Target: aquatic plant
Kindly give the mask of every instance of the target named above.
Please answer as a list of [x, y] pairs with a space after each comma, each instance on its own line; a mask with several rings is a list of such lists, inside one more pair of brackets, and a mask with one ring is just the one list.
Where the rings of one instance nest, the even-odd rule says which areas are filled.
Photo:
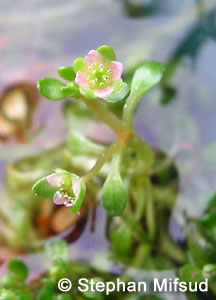
[[[125, 209], [129, 187], [133, 177], [138, 176], [143, 179], [149, 186], [149, 173], [154, 161], [154, 151], [146, 142], [136, 135], [133, 125], [133, 116], [137, 105], [144, 95], [157, 84], [161, 80], [164, 68], [160, 63], [154, 62], [146, 62], [135, 71], [130, 87], [122, 80], [123, 64], [116, 61], [116, 56], [114, 50], [109, 46], [102, 46], [95, 50], [91, 50], [85, 58], [76, 58], [72, 66], [61, 67], [58, 71], [59, 75], [68, 82], [64, 83], [54, 78], [44, 78], [38, 82], [38, 87], [43, 96], [51, 100], [61, 100], [67, 97], [72, 97], [71, 101], [80, 101], [85, 103], [89, 109], [93, 111], [97, 118], [110, 127], [116, 133], [116, 141], [106, 148], [104, 152], [100, 155], [95, 163], [94, 167], [80, 177], [63, 170], [57, 170], [54, 174], [47, 176], [40, 180], [33, 186], [33, 194], [46, 198], [51, 198], [57, 204], [64, 204], [71, 207], [72, 212], [78, 212], [85, 195], [85, 185], [98, 175], [105, 163], [111, 161], [108, 174], [103, 186], [101, 193], [102, 204], [107, 211], [109, 215], [114, 216], [121, 215]], [[103, 147], [106, 145], [98, 145], [80, 134], [72, 131], [68, 140], [69, 147], [73, 153], [76, 146], [76, 154], [84, 150], [89, 152], [91, 148]], [[120, 117], [112, 110], [110, 104], [121, 105]], [[133, 166], [127, 167], [129, 157], [128, 152], [133, 153], [134, 161]], [[151, 220], [149, 225], [152, 236], [154, 233], [154, 226]], [[143, 187], [143, 180], [141, 184]]]

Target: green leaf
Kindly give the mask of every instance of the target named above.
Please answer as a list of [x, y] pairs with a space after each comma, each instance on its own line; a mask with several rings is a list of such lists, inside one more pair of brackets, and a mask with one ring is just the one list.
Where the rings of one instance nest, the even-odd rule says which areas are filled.
[[153, 62], [148, 62], [144, 63], [141, 67], [136, 70], [134, 75], [132, 79], [131, 88], [131, 97], [138, 99], [142, 98], [145, 93], [146, 93], [157, 84], [158, 84], [162, 77], [164, 70], [164, 66], [157, 62], [151, 61]]
[[119, 174], [113, 174], [112, 171], [107, 178], [103, 186], [102, 191], [102, 195], [101, 200], [102, 198], [102, 203], [107, 212], [110, 216], [116, 216], [121, 215], [126, 205], [127, 199], [127, 193], [124, 186], [121, 178]]
[[0, 292], [0, 300], [17, 300], [16, 294], [11, 291], [5, 289], [1, 289]]
[[130, 127], [134, 126], [133, 125], [133, 119], [134, 111], [140, 99], [161, 80], [163, 74], [164, 68], [160, 63], [154, 62], [146, 62], [140, 67], [136, 70], [133, 76], [131, 84], [131, 92], [124, 106], [123, 117], [124, 122]]
[[8, 264], [8, 269], [11, 274], [16, 278], [17, 278], [18, 281], [22, 281], [23, 282], [27, 279], [28, 275], [29, 272], [27, 267], [25, 263], [19, 259], [14, 258], [10, 260]]
[[40, 291], [39, 296], [38, 294], [37, 300], [54, 300], [55, 298], [55, 294], [54, 290], [50, 289], [42, 289], [44, 290]]
[[47, 178], [48, 177], [43, 177], [35, 183], [32, 189], [33, 193], [35, 196], [39, 196], [43, 198], [47, 198], [52, 200], [57, 190], [57, 187], [52, 186], [48, 183]]
[[74, 60], [73, 66], [76, 73], [79, 71], [83, 70], [84, 68], [85, 70], [85, 64], [86, 66], [85, 59], [83, 58], [78, 58]]
[[150, 170], [154, 162], [155, 157], [153, 149], [142, 139], [137, 136], [135, 136], [132, 140], [129, 146], [130, 147], [134, 150], [137, 155], [133, 160], [133, 158], [129, 159], [132, 161], [135, 172], [137, 172], [141, 171], [141, 172]]
[[63, 174], [70, 175], [71, 173], [61, 168], [56, 168], [55, 171], [55, 173]]
[[67, 245], [65, 241], [61, 239], [57, 238], [54, 238], [45, 243], [45, 252], [47, 257], [53, 262], [57, 259], [60, 258], [66, 261], [68, 261], [69, 257], [69, 254]]
[[33, 300], [33, 296], [29, 293], [25, 291], [21, 290], [16, 290], [15, 292], [17, 296], [17, 300]]
[[121, 223], [118, 227], [111, 231], [110, 240], [114, 249], [119, 255], [124, 255], [122, 256], [129, 255], [131, 251], [132, 241], [132, 235], [130, 227], [126, 224], [125, 223]]
[[94, 283], [97, 284], [99, 282], [104, 282], [104, 280], [102, 278], [98, 277], [92, 277], [94, 278], [89, 278], [89, 280], [87, 284], [89, 287], [87, 291], [83, 292], [83, 294], [85, 297], [85, 299], [100, 299], [100, 292], [96, 290], [92, 290], [89, 283], [92, 279]]
[[73, 155], [83, 155], [96, 156], [100, 155], [104, 152], [106, 148], [99, 144], [95, 143], [88, 139], [77, 131], [71, 131], [68, 136], [67, 143], [68, 147], [70, 151]]
[[9, 274], [6, 274], [0, 277], [0, 286], [1, 288], [12, 289], [15, 287], [16, 287], [17, 282], [16, 281], [16, 280], [13, 275]]
[[188, 264], [186, 265], [185, 265], [181, 268], [180, 269], [180, 276], [181, 280], [185, 281], [186, 282], [191, 282], [193, 283], [198, 282], [198, 283], [202, 281], [204, 279], [202, 275], [202, 272], [198, 267]]
[[86, 188], [84, 183], [82, 179], [83, 178], [81, 178], [74, 174], [71, 174], [73, 179], [72, 180], [72, 185], [76, 183], [77, 186], [79, 186], [78, 196], [77, 194], [76, 197], [74, 204], [71, 208], [71, 210], [74, 214], [75, 213], [79, 212], [83, 201], [86, 193]]
[[114, 51], [110, 46], [104, 45], [100, 47], [97, 50], [97, 52], [101, 54], [103, 56], [104, 60], [108, 62], [111, 61], [115, 61], [116, 59], [116, 55]]
[[114, 93], [118, 91], [122, 88], [123, 84], [123, 80], [121, 78], [118, 80], [113, 82], [114, 92]]
[[204, 215], [199, 221], [199, 223], [203, 226], [208, 229], [214, 229], [212, 228], [216, 227], [216, 212], [211, 212], [211, 213]]
[[55, 296], [54, 300], [71, 300], [75, 298], [71, 298], [73, 297], [69, 294], [59, 294]]
[[216, 280], [216, 264], [208, 264], [204, 266], [203, 269], [202, 273], [204, 278], [208, 278], [210, 280], [215, 282]]
[[124, 100], [129, 94], [130, 90], [127, 84], [125, 83], [124, 82], [121, 88], [121, 89], [116, 92], [112, 93], [111, 95], [104, 99], [105, 100], [108, 102], [118, 102]]
[[85, 89], [81, 87], [79, 89], [81, 94], [87, 98], [90, 99], [95, 99], [98, 97], [96, 96], [95, 96], [93, 91], [90, 89]]
[[79, 87], [73, 82], [68, 83], [66, 86], [61, 87], [61, 91], [65, 98], [66, 97], [74, 96], [79, 93]]
[[45, 78], [38, 81], [38, 88], [41, 94], [48, 99], [53, 100], [60, 100], [65, 98], [65, 97], [62, 91], [62, 88], [65, 87], [65, 84], [56, 79], [52, 78]]
[[68, 273], [69, 269], [69, 263], [61, 258], [60, 257], [54, 261], [53, 264], [49, 270], [49, 272], [50, 278], [56, 280], [54, 281], [58, 281], [62, 278], [66, 277]]
[[73, 67], [69, 66], [63, 66], [58, 69], [58, 73], [61, 77], [65, 79], [65, 80], [72, 81], [75, 79], [76, 74]]

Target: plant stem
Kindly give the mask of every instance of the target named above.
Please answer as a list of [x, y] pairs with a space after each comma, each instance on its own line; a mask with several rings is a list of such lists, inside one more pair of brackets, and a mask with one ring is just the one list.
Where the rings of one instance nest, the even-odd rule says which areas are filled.
[[147, 179], [146, 182], [146, 221], [149, 233], [149, 235], [153, 241], [156, 231], [155, 217], [154, 206], [152, 194], [152, 190], [151, 183], [149, 179]]
[[127, 145], [124, 141], [120, 140], [118, 140], [115, 142], [99, 157], [94, 166], [87, 174], [82, 177], [83, 181], [86, 183], [96, 176], [97, 174], [103, 166], [105, 162], [107, 162], [112, 156], [112, 155], [118, 151], [122, 150]]
[[91, 100], [84, 97], [79, 98], [92, 110], [93, 110], [97, 117], [111, 128], [116, 134], [119, 139], [123, 139], [121, 138], [125, 137], [125, 139], [131, 136], [132, 134], [131, 130], [119, 119], [112, 113], [108, 110], [106, 108], [101, 102], [101, 100], [95, 99], [96, 100]]
[[99, 158], [96, 162], [95, 166], [85, 175], [83, 177], [83, 181], [86, 183], [94, 177], [100, 170], [103, 166], [105, 162], [106, 162], [111, 158], [113, 154], [121, 150], [127, 146], [129, 142], [133, 135], [133, 132], [119, 119], [112, 113], [108, 110], [106, 108], [101, 102], [101, 101], [97, 99], [95, 100], [91, 100], [86, 98], [82, 96], [80, 99], [92, 110], [93, 110], [97, 117], [111, 128], [116, 133], [118, 140], [111, 145]]
[[137, 105], [138, 100], [138, 98], [136, 102], [135, 99], [131, 96], [129, 96], [129, 97], [123, 108], [123, 120], [127, 125], [129, 128], [133, 128], [133, 119], [134, 111]]

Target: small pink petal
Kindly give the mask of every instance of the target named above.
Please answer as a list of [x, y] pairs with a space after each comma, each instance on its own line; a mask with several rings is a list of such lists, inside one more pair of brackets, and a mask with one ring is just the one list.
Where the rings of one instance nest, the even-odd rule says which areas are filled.
[[56, 205], [63, 205], [65, 201], [64, 197], [63, 199], [59, 191], [57, 191], [54, 196], [53, 201]]
[[86, 89], [90, 88], [89, 87], [86, 77], [86, 74], [83, 72], [78, 71], [76, 74], [75, 81], [76, 84]]
[[60, 187], [60, 186], [63, 182], [64, 176], [63, 174], [59, 174], [55, 173], [53, 174], [52, 174], [48, 176], [47, 175], [47, 180], [49, 184], [55, 187]]
[[78, 211], [77, 214], [79, 217], [81, 215], [80, 211]]
[[103, 56], [96, 51], [95, 50], [91, 50], [86, 57], [86, 61], [88, 64], [95, 63], [100, 64], [98, 63], [103, 63]]
[[80, 184], [78, 180], [76, 179], [72, 179], [72, 189], [75, 196], [76, 197], [78, 195], [80, 187]]
[[108, 86], [108, 87], [102, 90], [94, 90], [95, 97], [96, 96], [100, 98], [105, 98], [109, 96], [111, 93], [112, 95], [113, 89], [113, 87], [112, 86]]
[[110, 68], [112, 72], [113, 77], [112, 77], [114, 81], [119, 80], [121, 78], [123, 70], [123, 64], [117, 61], [112, 61], [110, 64]]

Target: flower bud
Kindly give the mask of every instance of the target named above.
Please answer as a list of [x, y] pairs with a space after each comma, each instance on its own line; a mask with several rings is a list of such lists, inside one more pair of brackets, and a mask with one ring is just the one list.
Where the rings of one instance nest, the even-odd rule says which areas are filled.
[[110, 216], [116, 216], [121, 215], [125, 207], [127, 199], [127, 193], [121, 178], [119, 170], [119, 155], [115, 157], [114, 157], [111, 165], [111, 169], [110, 173], [107, 178], [102, 189], [102, 203], [107, 212]]
[[33, 187], [33, 194], [46, 198], [52, 199], [56, 205], [65, 205], [66, 207], [70, 207], [72, 212], [79, 212], [82, 203], [85, 196], [86, 190], [85, 185], [82, 179], [78, 176], [61, 169], [56, 169], [56, 172], [48, 176], [43, 178], [37, 182]]

